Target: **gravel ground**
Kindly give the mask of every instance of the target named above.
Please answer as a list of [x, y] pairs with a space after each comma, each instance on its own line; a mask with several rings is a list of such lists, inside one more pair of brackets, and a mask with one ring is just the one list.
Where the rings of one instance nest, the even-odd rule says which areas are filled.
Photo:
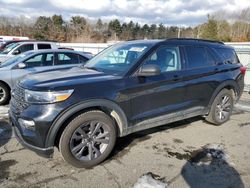
[[53, 159], [45, 159], [38, 156], [34, 153], [23, 148], [16, 140], [13, 135], [13, 132], [7, 120], [7, 113], [8, 107], [0, 107], [0, 187], [91, 187], [99, 187], [103, 188], [118, 187], [132, 187], [139, 188], [147, 185], [149, 187], [191, 187], [195, 188], [218, 187], [233, 187], [237, 188], [244, 187], [250, 187], [250, 96], [246, 92], [239, 103], [235, 107], [234, 113], [231, 120], [219, 127], [208, 124], [201, 118], [197, 117], [130, 135], [119, 139], [111, 156], [103, 163], [91, 169], [77, 169], [66, 164], [62, 159], [58, 151], [56, 151]]

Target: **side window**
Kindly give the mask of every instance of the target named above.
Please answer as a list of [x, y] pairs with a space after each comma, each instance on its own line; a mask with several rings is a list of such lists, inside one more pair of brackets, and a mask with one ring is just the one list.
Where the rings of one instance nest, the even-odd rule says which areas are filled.
[[46, 54], [42, 54], [36, 55], [30, 58], [23, 63], [25, 63], [27, 68], [37, 67], [46, 66], [52, 66], [53, 64], [54, 58], [54, 54], [52, 53], [44, 53]]
[[162, 73], [170, 71], [176, 71], [181, 69], [181, 64], [179, 52], [179, 48], [177, 47], [160, 47], [152, 54], [148, 57], [144, 63], [145, 64], [154, 64], [159, 66]]
[[21, 45], [18, 49], [17, 47], [17, 50], [20, 50], [21, 53], [23, 53], [27, 51], [34, 50], [34, 45], [32, 44], [23, 44], [25, 45]]
[[43, 62], [42, 58], [43, 60], [43, 55], [41, 54], [37, 55], [36, 55], [30, 58], [24, 62], [26, 64], [26, 68], [30, 68], [35, 67], [43, 66]]
[[54, 61], [54, 54], [52, 53], [46, 53], [48, 54], [44, 54], [43, 57], [43, 66], [52, 66]]
[[188, 68], [196, 68], [205, 67], [211, 65], [215, 64], [214, 63], [213, 57], [208, 53], [206, 48], [204, 47], [190, 46], [186, 46], [185, 49], [186, 49], [186, 53], [188, 62]]
[[78, 59], [78, 55], [77, 54], [69, 53], [57, 53], [57, 60], [55, 61], [55, 65], [66, 65], [73, 64], [77, 64], [79, 63]]
[[230, 61], [230, 63], [235, 64], [237, 64], [239, 62], [236, 54], [234, 50], [230, 49], [226, 49], [220, 48], [215, 50], [219, 51], [218, 52], [223, 58], [224, 59], [226, 60], [224, 61]]
[[51, 45], [49, 44], [38, 44], [38, 49], [51, 49]]
[[87, 62], [88, 60], [88, 59], [80, 55], [79, 56], [79, 63], [82, 63], [83, 64]]

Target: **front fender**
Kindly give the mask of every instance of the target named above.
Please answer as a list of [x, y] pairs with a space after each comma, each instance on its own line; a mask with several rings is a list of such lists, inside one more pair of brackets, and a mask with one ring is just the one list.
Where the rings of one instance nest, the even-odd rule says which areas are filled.
[[125, 136], [128, 124], [128, 122], [125, 114], [121, 108], [115, 103], [111, 101], [103, 99], [97, 99], [95, 100], [93, 99], [76, 104], [70, 107], [61, 113], [57, 119], [55, 120], [50, 129], [47, 136], [45, 144], [45, 147], [49, 147], [54, 146], [55, 141], [57, 134], [64, 122], [78, 112], [79, 112], [85, 109], [95, 107], [104, 107], [110, 109], [111, 109], [111, 113], [112, 115], [116, 120], [118, 127], [119, 135], [117, 136]]

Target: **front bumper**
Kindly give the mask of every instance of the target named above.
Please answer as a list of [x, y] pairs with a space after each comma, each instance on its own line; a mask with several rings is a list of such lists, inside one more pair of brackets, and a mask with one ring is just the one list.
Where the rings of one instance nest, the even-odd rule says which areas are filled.
[[39, 155], [46, 158], [52, 158], [54, 152], [54, 148], [53, 147], [47, 148], [40, 148], [27, 143], [28, 142], [25, 142], [20, 133], [20, 132], [17, 127], [14, 127], [15, 136], [19, 142], [20, 143], [26, 148], [27, 148], [33, 151]]
[[35, 152], [39, 155], [43, 157], [50, 158], [52, 157], [54, 152], [54, 148], [52, 147], [44, 148], [38, 147], [27, 142], [23, 135], [26, 130], [24, 129], [26, 128], [21, 127], [17, 121], [17, 119], [10, 111], [9, 114], [10, 119], [9, 117], [11, 123], [14, 128], [15, 135], [17, 139], [24, 147], [29, 149]]

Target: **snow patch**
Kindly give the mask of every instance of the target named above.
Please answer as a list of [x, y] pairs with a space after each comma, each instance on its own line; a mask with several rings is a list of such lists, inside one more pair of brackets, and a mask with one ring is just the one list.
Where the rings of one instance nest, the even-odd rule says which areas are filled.
[[7, 106], [1, 106], [0, 109], [0, 119], [7, 118], [8, 117], [8, 113], [9, 107]]
[[229, 155], [225, 153], [224, 148], [225, 147], [221, 144], [210, 144], [206, 146], [206, 148], [208, 151], [207, 156], [214, 157], [212, 158], [220, 159], [224, 161], [228, 161], [230, 157], [229, 156]]
[[248, 105], [246, 105], [238, 103], [236, 105], [235, 103], [235, 108], [237, 108], [237, 109], [245, 111], [250, 112], [250, 106]]
[[160, 179], [156, 179], [156, 177], [154, 177], [152, 173], [149, 173], [142, 175], [137, 181], [134, 185], [133, 188], [166, 188], [167, 186], [167, 184], [163, 183]]

